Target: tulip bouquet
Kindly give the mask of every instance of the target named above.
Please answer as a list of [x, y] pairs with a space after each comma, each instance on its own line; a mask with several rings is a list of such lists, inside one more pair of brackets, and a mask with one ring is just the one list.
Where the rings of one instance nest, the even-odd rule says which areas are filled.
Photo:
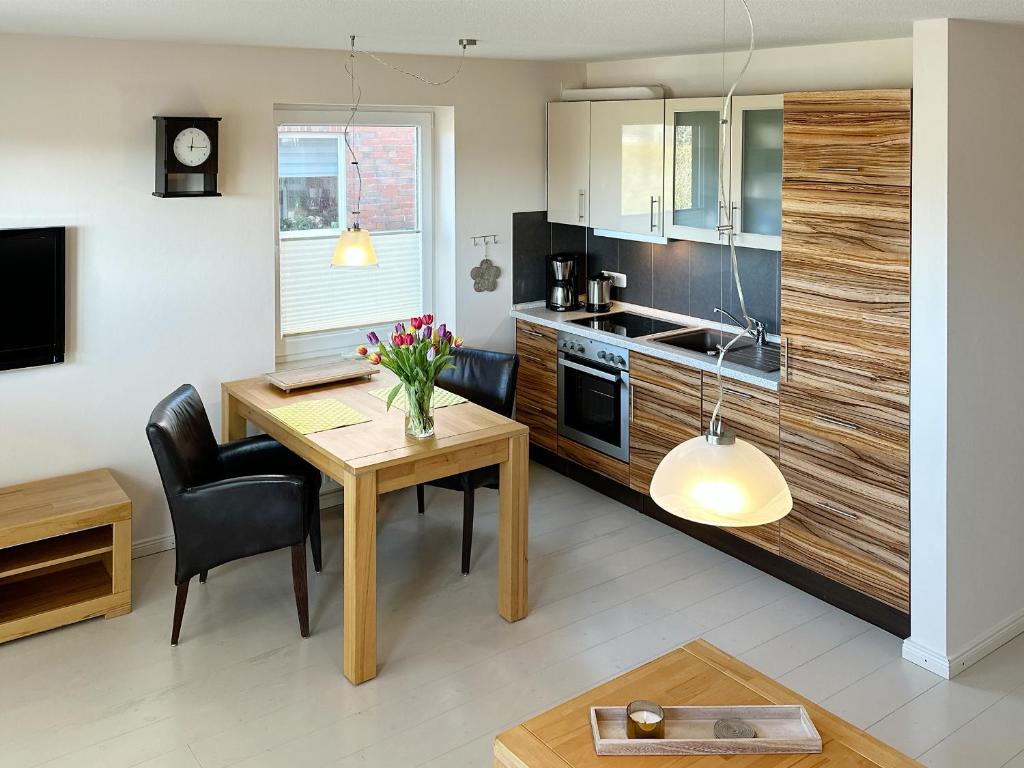
[[400, 392], [404, 391], [406, 399], [406, 431], [411, 437], [426, 438], [434, 433], [433, 394], [436, 380], [441, 371], [454, 367], [452, 350], [462, 346], [462, 339], [456, 336], [443, 324], [433, 327], [433, 315], [427, 314], [412, 318], [408, 323], [397, 323], [389, 339], [382, 340], [374, 331], [368, 334], [367, 339], [372, 348], [361, 346], [356, 351], [373, 365], [381, 365], [394, 373], [400, 381], [387, 395], [388, 410]]

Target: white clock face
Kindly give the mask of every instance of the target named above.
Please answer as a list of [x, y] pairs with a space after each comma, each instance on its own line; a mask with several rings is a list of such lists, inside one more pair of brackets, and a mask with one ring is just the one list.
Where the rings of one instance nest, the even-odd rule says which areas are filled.
[[207, 134], [199, 128], [190, 127], [181, 131], [174, 140], [173, 145], [174, 155], [178, 161], [187, 166], [192, 167], [199, 166], [207, 160], [211, 153], [211, 141]]

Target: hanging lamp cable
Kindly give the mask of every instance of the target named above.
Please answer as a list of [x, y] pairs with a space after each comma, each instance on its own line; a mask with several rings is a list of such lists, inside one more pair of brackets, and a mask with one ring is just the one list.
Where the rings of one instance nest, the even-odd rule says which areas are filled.
[[357, 180], [357, 188], [356, 207], [351, 212], [355, 228], [359, 229], [359, 219], [361, 212], [362, 186], [362, 176], [358, 159], [350, 140], [350, 130], [354, 122], [362, 97], [362, 88], [356, 84], [356, 56], [357, 50], [355, 46], [356, 38], [353, 34], [350, 38], [350, 53], [344, 69], [350, 75], [351, 99], [350, 115], [343, 132], [345, 146], [351, 159], [351, 164], [355, 169]]
[[[714, 435], [721, 433], [722, 427], [720, 411], [724, 397], [724, 386], [722, 378], [722, 364], [729, 349], [742, 337], [750, 333], [754, 324], [748, 313], [739, 273], [738, 261], [734, 239], [734, 207], [730, 204], [723, 207], [724, 217], [724, 224], [719, 227], [720, 232], [725, 234], [730, 254], [731, 270], [739, 301], [741, 312], [746, 325], [742, 333], [738, 334], [720, 349], [716, 369], [719, 396], [709, 422], [709, 434]], [[734, 93], [739, 83], [745, 74], [751, 61], [755, 45], [753, 20], [747, 0], [740, 0], [746, 13], [749, 30], [749, 45], [746, 58], [737, 76], [725, 95], [722, 112], [720, 147], [728, 146], [728, 153], [731, 159], [733, 148], [731, 128], [731, 104]], [[725, 151], [719, 151], [719, 184], [720, 198], [725, 201]], [[725, 4], [727, 0], [723, 0], [723, 43], [725, 37]], [[723, 76], [726, 53], [723, 46]]]
[[399, 73], [415, 79], [429, 86], [443, 86], [448, 84], [458, 77], [462, 70], [465, 62], [468, 47], [475, 44], [475, 40], [464, 39], [459, 41], [462, 52], [456, 70], [448, 77], [442, 80], [431, 80], [419, 74], [404, 69], [383, 59], [372, 52], [360, 49], [353, 48], [354, 53], [360, 53], [370, 58], [385, 67]]

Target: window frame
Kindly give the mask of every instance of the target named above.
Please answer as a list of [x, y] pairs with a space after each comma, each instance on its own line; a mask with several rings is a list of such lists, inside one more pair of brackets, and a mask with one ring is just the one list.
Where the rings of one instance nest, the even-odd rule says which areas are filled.
[[[290, 125], [315, 126], [344, 126], [350, 117], [350, 108], [346, 106], [308, 108], [278, 105], [274, 112], [274, 172], [275, 332], [275, 347], [277, 366], [311, 358], [342, 354], [350, 355], [371, 330], [386, 337], [394, 324], [407, 318], [384, 318], [373, 324], [283, 336], [281, 332], [281, 297], [280, 274], [281, 242], [279, 188], [279, 127]], [[419, 127], [417, 154], [417, 230], [395, 230], [394, 234], [421, 233], [421, 304], [423, 312], [433, 312], [434, 238], [434, 111], [430, 108], [372, 106], [359, 108], [353, 126]], [[339, 161], [339, 219], [347, 227], [349, 206], [346, 196], [345, 171], [350, 159], [345, 156], [343, 141]], [[337, 239], [340, 230], [297, 231], [283, 239]], [[392, 233], [380, 233], [384, 238]]]

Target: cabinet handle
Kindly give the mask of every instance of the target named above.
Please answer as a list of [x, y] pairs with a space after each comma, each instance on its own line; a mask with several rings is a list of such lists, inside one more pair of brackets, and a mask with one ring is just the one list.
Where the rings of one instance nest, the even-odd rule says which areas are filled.
[[578, 199], [578, 218], [579, 222], [583, 222], [585, 218], [585, 190], [580, 189]]
[[733, 395], [740, 398], [748, 400], [753, 399], [753, 395], [738, 390], [727, 388], [723, 388], [723, 391], [727, 394]]
[[631, 383], [628, 388], [629, 402], [629, 423], [632, 424], [634, 419], [634, 393], [633, 386]]
[[789, 351], [788, 346], [788, 337], [781, 337], [781, 344], [782, 349], [781, 360], [781, 381], [788, 382], [790, 377], [788, 355]]
[[653, 233], [657, 231], [657, 220], [662, 214], [662, 196], [658, 195], [657, 196], [651, 195], [650, 198], [650, 229]]
[[519, 356], [523, 359], [534, 363], [541, 367], [545, 367], [543, 361], [536, 357], [522, 352], [518, 352]]
[[816, 421], [847, 429], [851, 431], [857, 431], [861, 428], [857, 424], [830, 416], [824, 415], [818, 415], [813, 417], [815, 421]]
[[855, 173], [861, 170], [859, 167], [820, 167], [818, 171], [827, 172], [844, 172]]
[[815, 503], [819, 508], [847, 519], [854, 520], [858, 520], [859, 516], [856, 514], [839, 508], [827, 502], [819, 501]]
[[540, 338], [546, 338], [542, 333], [525, 328], [520, 327], [518, 331], [524, 334]]

